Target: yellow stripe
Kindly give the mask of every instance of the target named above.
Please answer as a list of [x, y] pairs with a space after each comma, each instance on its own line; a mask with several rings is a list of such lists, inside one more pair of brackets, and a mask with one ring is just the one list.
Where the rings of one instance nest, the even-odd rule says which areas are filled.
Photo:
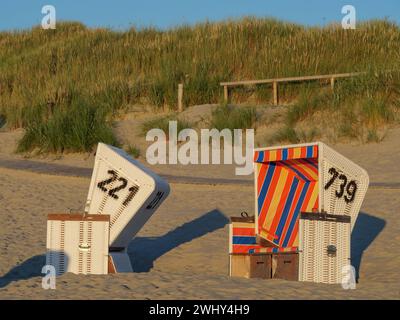
[[307, 208], [306, 210], [307, 212], [311, 212], [318, 196], [319, 191], [318, 187], [318, 183], [319, 182], [315, 183], [314, 188], [311, 195], [309, 203], [307, 204]]
[[292, 247], [298, 247], [299, 243], [299, 238], [298, 240], [299, 235], [297, 232], [296, 237], [293, 243]]
[[232, 222], [232, 227], [235, 228], [255, 228], [255, 223], [247, 222]]
[[275, 191], [273, 195], [271, 204], [266, 215], [266, 219], [263, 225], [264, 229], [269, 230], [273, 221], [274, 217], [276, 214], [277, 207], [278, 207], [285, 184], [288, 177], [288, 170], [283, 169], [281, 172]]
[[318, 180], [318, 174], [314, 172], [311, 168], [308, 167], [304, 164], [298, 164], [298, 168], [299, 167], [305, 171], [311, 176], [313, 180]]
[[294, 152], [293, 153], [295, 159], [296, 159], [300, 158], [301, 154], [301, 149], [303, 148], [299, 147], [296, 147], [298, 148], [294, 148]]
[[260, 236], [265, 239], [268, 237], [268, 233], [264, 232], [266, 231], [261, 230], [259, 234], [259, 236]]
[[277, 150], [271, 150], [269, 154], [269, 158], [268, 161], [275, 161], [277, 157]]
[[256, 166], [257, 178], [259, 174], [261, 169], [262, 163], [256, 163]]

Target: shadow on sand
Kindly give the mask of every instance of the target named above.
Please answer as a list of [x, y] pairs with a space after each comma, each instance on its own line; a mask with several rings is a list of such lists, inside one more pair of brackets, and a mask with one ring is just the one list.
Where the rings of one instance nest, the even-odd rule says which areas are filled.
[[384, 228], [386, 224], [385, 220], [378, 218], [362, 212], [359, 214], [351, 236], [351, 258], [352, 264], [356, 271], [356, 279], [358, 280], [359, 276], [359, 272], [362, 258], [364, 252], [370, 245]]
[[[12, 282], [16, 282], [22, 280], [27, 280], [31, 278], [38, 277], [44, 277], [46, 273], [42, 273], [42, 269], [46, 264], [46, 254], [41, 255], [37, 255], [30, 258], [18, 265], [13, 268], [8, 272], [4, 276], [0, 277], [0, 288], [3, 288], [7, 286]], [[64, 264], [66, 269], [68, 265], [68, 258], [69, 257], [65, 256]], [[54, 251], [55, 254], [59, 254], [59, 251]], [[49, 270], [45, 271], [49, 273]]]
[[38, 255], [33, 257], [32, 257], [20, 264], [11, 269], [8, 273], [1, 277], [0, 278], [0, 288], [4, 288], [12, 282], [22, 280], [26, 280], [35, 277], [42, 276], [41, 271], [46, 261], [46, 255]]
[[128, 252], [134, 272], [148, 272], [153, 266], [154, 261], [166, 253], [184, 243], [189, 242], [206, 234], [224, 227], [229, 221], [219, 210], [213, 210], [190, 222], [186, 223], [167, 233], [159, 237], [137, 237], [129, 244]]
[[[229, 221], [219, 210], [213, 210], [196, 219], [181, 226], [159, 237], [136, 237], [130, 244], [128, 250], [134, 272], [148, 272], [153, 266], [154, 261], [166, 253], [182, 244], [224, 227]], [[351, 237], [352, 243], [351, 247], [352, 263], [356, 270], [358, 280], [361, 261], [364, 252], [370, 245], [384, 228], [386, 224], [385, 220], [360, 212]], [[14, 281], [25, 280], [35, 277], [44, 276], [41, 272], [46, 262], [46, 255], [37, 255], [16, 266], [0, 278], [0, 288], [4, 288]]]

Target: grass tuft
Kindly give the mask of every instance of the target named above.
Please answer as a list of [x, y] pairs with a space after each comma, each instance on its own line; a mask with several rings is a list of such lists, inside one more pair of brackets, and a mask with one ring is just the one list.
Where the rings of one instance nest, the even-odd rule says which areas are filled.
[[141, 131], [143, 136], [144, 136], [152, 129], [161, 129], [165, 133], [168, 138], [169, 135], [169, 122], [172, 121], [177, 121], [177, 132], [179, 133], [181, 130], [194, 127], [193, 123], [190, 122], [186, 120], [180, 119], [177, 118], [176, 115], [167, 115], [169, 116], [157, 117], [144, 122], [141, 126]]
[[215, 128], [219, 130], [222, 130], [226, 128], [231, 130], [238, 129], [247, 129], [254, 128], [256, 120], [256, 113], [255, 108], [249, 107], [236, 107], [225, 105], [221, 105], [212, 112], [212, 116], [210, 126], [211, 128]]
[[106, 118], [106, 112], [96, 106], [91, 105], [81, 99], [78, 98], [73, 100], [68, 109], [57, 108], [53, 114], [48, 120], [44, 119], [39, 116], [28, 124], [24, 135], [18, 145], [17, 152], [27, 152], [37, 148], [39, 152], [44, 153], [50, 152], [57, 153], [67, 152], [90, 151], [98, 142], [102, 142], [114, 145], [118, 145], [110, 126]]
[[128, 145], [126, 148], [126, 152], [129, 154], [134, 158], [139, 158], [141, 153], [140, 149], [134, 145]]

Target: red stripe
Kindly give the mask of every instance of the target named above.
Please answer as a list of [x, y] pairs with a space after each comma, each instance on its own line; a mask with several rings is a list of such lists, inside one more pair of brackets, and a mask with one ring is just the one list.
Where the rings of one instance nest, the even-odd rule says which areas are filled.
[[256, 162], [258, 158], [259, 154], [259, 151], [255, 151], [254, 153], [253, 162]]
[[313, 207], [313, 210], [318, 210], [319, 206], [319, 197], [317, 197], [315, 203]]
[[269, 151], [264, 151], [264, 153], [263, 162], [267, 162], [269, 159]]
[[288, 151], [288, 160], [293, 159], [294, 155], [294, 149], [293, 148], [289, 148]]
[[317, 175], [318, 175], [318, 168], [314, 167], [310, 162], [303, 159], [299, 159], [298, 162], [299, 162], [303, 165], [307, 167], [308, 169], [312, 170], [313, 173]]
[[283, 210], [289, 194], [290, 190], [292, 184], [295, 176], [289, 173], [283, 190], [280, 196], [280, 200], [276, 211], [270, 228], [268, 232], [274, 235], [276, 232], [277, 227], [282, 217]]
[[283, 160], [282, 159], [282, 149], [278, 149], [276, 155], [276, 160], [275, 161]]
[[251, 249], [261, 248], [261, 246], [257, 245], [233, 245], [232, 248], [232, 253], [249, 253], [247, 252]]
[[264, 221], [265, 221], [265, 217], [269, 207], [276, 188], [277, 184], [279, 180], [282, 168], [281, 166], [276, 166], [274, 174], [269, 187], [265, 198], [263, 204], [259, 218], [258, 217], [259, 221], [258, 226], [260, 231], [261, 227]]
[[313, 148], [313, 158], [317, 158], [318, 156], [318, 145], [315, 145]]
[[307, 192], [303, 203], [301, 209], [301, 211], [305, 211], [310, 201], [311, 196], [313, 192], [316, 182], [312, 182], [311, 184], [310, 182], [309, 188]]
[[[287, 219], [284, 227], [282, 233], [280, 240], [279, 245], [283, 245], [282, 244], [287, 235], [286, 234], [292, 220], [293, 219], [294, 211], [299, 201], [300, 196], [304, 186], [304, 183], [301, 181], [300, 180], [296, 190], [294, 199], [291, 207], [289, 212], [288, 219]], [[297, 234], [298, 230], [294, 228], [292, 232]]]
[[257, 192], [258, 196], [260, 192], [265, 179], [268, 166], [269, 165], [264, 164], [260, 166], [262, 167], [261, 168], [257, 179]]
[[300, 158], [305, 158], [307, 154], [306, 149], [308, 148], [304, 147], [301, 147]]
[[285, 166], [285, 168], [295, 175], [301, 180], [302, 180], [303, 182], [304, 178], [300, 177], [297, 172], [292, 169], [294, 169], [298, 171], [302, 174], [309, 180], [314, 180], [309, 174], [304, 171], [304, 169], [300, 168], [298, 165], [298, 160], [292, 160], [288, 161], [282, 161], [288, 166]]
[[318, 174], [318, 170], [315, 168], [309, 163], [302, 159], [298, 159], [300, 160], [293, 160], [293, 166], [305, 176], [310, 180], [313, 181], [315, 180], [313, 176], [312, 176], [303, 168], [299, 165], [305, 166], [309, 169], [313, 171], [317, 176]]
[[[288, 247], [292, 247], [298, 233], [298, 232], [293, 232], [290, 237], [289, 241], [288, 242]], [[297, 230], [298, 231], [298, 229], [299, 219], [297, 219], [294, 227], [293, 230]]]
[[233, 230], [233, 236], [254, 236], [255, 234], [255, 232], [254, 225], [251, 227], [244, 228], [242, 227], [234, 227]]

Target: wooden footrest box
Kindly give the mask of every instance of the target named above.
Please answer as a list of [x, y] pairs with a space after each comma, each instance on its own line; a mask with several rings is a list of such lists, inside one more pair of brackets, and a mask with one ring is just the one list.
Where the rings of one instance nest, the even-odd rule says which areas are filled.
[[267, 279], [271, 278], [271, 255], [267, 254], [230, 254], [230, 276], [233, 277], [256, 278], [260, 278]]

